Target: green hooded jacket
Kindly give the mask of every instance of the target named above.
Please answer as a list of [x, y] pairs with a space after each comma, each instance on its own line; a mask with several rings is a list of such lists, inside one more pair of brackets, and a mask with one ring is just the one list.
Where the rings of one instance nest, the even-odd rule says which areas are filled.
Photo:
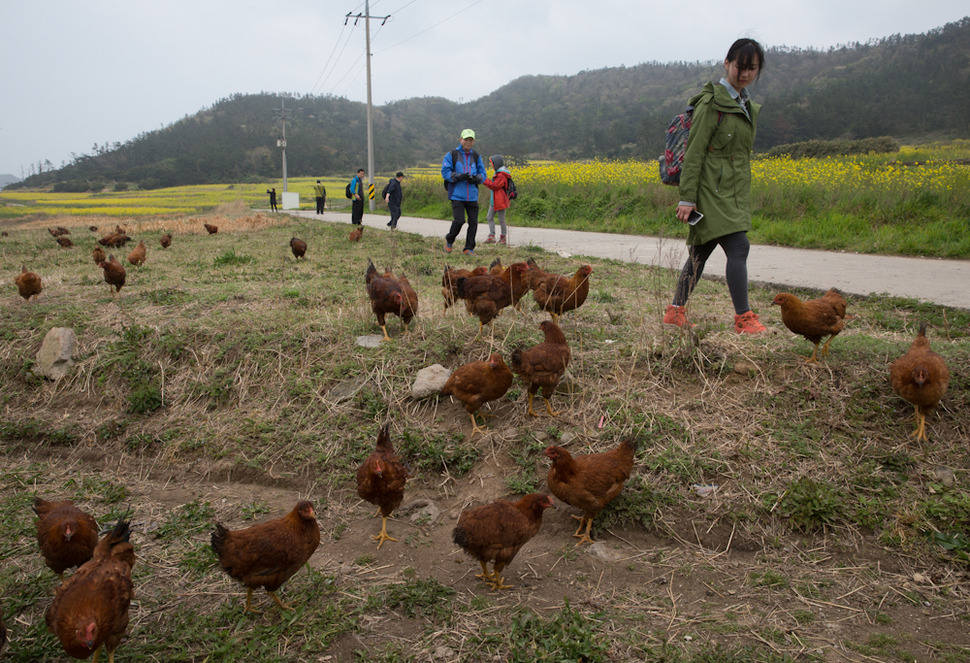
[[687, 243], [691, 245], [699, 245], [731, 233], [751, 230], [751, 215], [750, 192], [751, 179], [750, 160], [760, 105], [753, 102], [749, 103], [750, 120], [724, 86], [708, 82], [700, 93], [688, 102], [695, 106], [679, 186], [679, 200], [695, 203], [698, 211], [705, 215], [702, 220], [690, 228]]

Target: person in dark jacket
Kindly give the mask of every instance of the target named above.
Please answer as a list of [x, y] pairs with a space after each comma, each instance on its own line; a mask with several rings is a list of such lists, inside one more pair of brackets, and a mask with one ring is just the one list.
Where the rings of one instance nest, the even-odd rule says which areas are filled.
[[682, 327], [689, 326], [686, 316], [686, 303], [704, 268], [706, 261], [718, 245], [724, 250], [727, 260], [725, 277], [735, 311], [735, 331], [742, 334], [755, 334], [767, 330], [749, 306], [746, 262], [750, 248], [747, 232], [751, 229], [750, 185], [751, 181], [750, 158], [760, 106], [751, 100], [746, 88], [757, 80], [764, 66], [764, 50], [757, 41], [745, 38], [734, 41], [724, 61], [725, 74], [716, 85], [710, 82], [688, 103], [695, 107], [679, 185], [679, 202], [675, 217], [690, 226], [687, 242], [689, 255], [680, 276], [672, 303], [666, 308], [663, 323]]
[[351, 181], [350, 188], [352, 196], [352, 216], [351, 220], [353, 225], [361, 225], [364, 211], [363, 185], [364, 169], [360, 167]]
[[478, 255], [474, 252], [479, 210], [478, 195], [478, 185], [484, 181], [486, 172], [483, 160], [473, 148], [475, 140], [475, 132], [469, 128], [461, 132], [461, 143], [459, 147], [447, 153], [442, 162], [441, 173], [448, 190], [448, 196], [451, 202], [454, 220], [446, 236], [445, 251], [450, 253], [453, 249], [453, 244], [465, 222], [466, 212], [468, 227], [463, 253], [467, 255]]
[[389, 180], [383, 191], [385, 201], [387, 202], [390, 213], [390, 220], [387, 225], [390, 229], [396, 229], [398, 221], [401, 215], [401, 206], [403, 198], [403, 193], [401, 183], [405, 177], [404, 173], [399, 171], [393, 179]]
[[275, 187], [267, 191], [266, 193], [269, 194], [269, 200], [272, 213], [273, 212], [278, 212], [277, 199], [277, 195]]

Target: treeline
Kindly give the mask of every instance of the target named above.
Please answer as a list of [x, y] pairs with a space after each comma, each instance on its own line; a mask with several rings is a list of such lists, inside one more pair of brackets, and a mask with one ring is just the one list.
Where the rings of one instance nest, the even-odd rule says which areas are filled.
[[[524, 76], [475, 101], [460, 104], [439, 98], [414, 98], [373, 109], [375, 166], [380, 173], [436, 160], [456, 145], [459, 129], [472, 126], [479, 133], [478, 150], [530, 159], [653, 158], [661, 152], [666, 123], [707, 80], [717, 80], [724, 71], [720, 63], [650, 63], [582, 72], [569, 76]], [[922, 35], [893, 36], [863, 44], [852, 44], [826, 50], [771, 48], [766, 56], [766, 67], [752, 94], [764, 105], [755, 149], [765, 152], [778, 145], [815, 140], [841, 140], [889, 136], [902, 141], [970, 137], [970, 17]], [[277, 179], [281, 174], [280, 124], [272, 112], [280, 107], [281, 95], [264, 93], [232, 96], [166, 127], [75, 159], [68, 166], [28, 177], [20, 186], [57, 186], [75, 189], [133, 185], [146, 189], [186, 184]], [[338, 97], [286, 96], [287, 167], [291, 176], [322, 176], [348, 173], [366, 163], [366, 106]]]

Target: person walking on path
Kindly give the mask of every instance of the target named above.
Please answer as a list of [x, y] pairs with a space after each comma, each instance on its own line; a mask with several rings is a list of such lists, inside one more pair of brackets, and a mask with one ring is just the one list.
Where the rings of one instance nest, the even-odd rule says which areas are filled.
[[445, 251], [449, 253], [453, 250], [453, 245], [465, 221], [466, 212], [468, 226], [463, 253], [467, 255], [478, 255], [474, 252], [479, 212], [478, 193], [478, 186], [485, 178], [487, 173], [481, 156], [474, 150], [475, 132], [469, 128], [460, 133], [461, 142], [459, 147], [447, 153], [442, 162], [441, 173], [451, 202], [454, 220], [446, 236]]
[[396, 229], [398, 221], [401, 215], [401, 208], [403, 197], [403, 193], [401, 183], [405, 177], [404, 173], [399, 171], [388, 183], [384, 188], [382, 193], [390, 211], [390, 220], [387, 225], [390, 229]]
[[326, 189], [319, 178], [314, 186], [314, 192], [316, 204], [316, 214], [324, 214], [324, 209], [326, 197]]
[[364, 168], [359, 168], [356, 173], [350, 184], [350, 189], [352, 201], [351, 223], [355, 225], [361, 225], [364, 211], [363, 186]]
[[507, 190], [508, 184], [511, 174], [504, 164], [504, 158], [500, 155], [493, 155], [488, 162], [495, 172], [493, 179], [485, 179], [483, 183], [490, 190], [490, 202], [486, 217], [489, 227], [489, 234], [484, 243], [489, 244], [495, 243], [495, 217], [498, 216], [501, 233], [497, 244], [506, 245], [507, 241], [506, 211], [510, 205]]
[[277, 200], [277, 196], [275, 187], [270, 189], [265, 193], [269, 194], [269, 200], [272, 213], [273, 212], [278, 212]]
[[733, 42], [724, 61], [725, 74], [716, 85], [710, 82], [688, 102], [694, 109], [679, 185], [679, 202], [676, 212], [677, 219], [690, 225], [687, 241], [688, 257], [680, 275], [672, 303], [666, 308], [663, 323], [683, 327], [688, 326], [685, 307], [710, 255], [719, 244], [724, 251], [727, 259], [725, 275], [735, 312], [736, 333], [755, 334], [767, 330], [749, 306], [748, 295], [747, 257], [751, 246], [746, 233], [751, 229], [750, 185], [751, 181], [750, 159], [760, 105], [752, 102], [746, 88], [757, 80], [764, 67], [764, 50], [757, 41], [745, 38]]

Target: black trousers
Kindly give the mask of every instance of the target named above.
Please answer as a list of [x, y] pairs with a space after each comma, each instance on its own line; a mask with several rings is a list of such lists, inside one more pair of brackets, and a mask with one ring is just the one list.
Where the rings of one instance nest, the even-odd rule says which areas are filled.
[[453, 244], [465, 222], [465, 215], [467, 211], [467, 219], [468, 229], [466, 235], [464, 250], [474, 250], [476, 243], [476, 238], [479, 209], [479, 205], [477, 201], [462, 201], [452, 200], [453, 222], [447, 235], [446, 239], [449, 244]]
[[390, 220], [389, 227], [396, 227], [398, 220], [401, 215], [401, 206], [392, 202], [388, 202], [388, 206], [390, 213]]
[[354, 199], [352, 202], [352, 224], [359, 225], [361, 224], [364, 211], [364, 203], [363, 199], [358, 200]]
[[689, 245], [688, 250], [688, 257], [680, 275], [673, 303], [679, 306], [684, 306], [703, 272], [707, 260], [718, 245], [724, 250], [727, 260], [725, 277], [736, 313], [740, 315], [749, 310], [747, 270], [746, 261], [751, 247], [746, 232], [742, 231], [723, 236], [701, 245]]
[[316, 197], [316, 214], [323, 214], [324, 212], [325, 201], [325, 197]]

